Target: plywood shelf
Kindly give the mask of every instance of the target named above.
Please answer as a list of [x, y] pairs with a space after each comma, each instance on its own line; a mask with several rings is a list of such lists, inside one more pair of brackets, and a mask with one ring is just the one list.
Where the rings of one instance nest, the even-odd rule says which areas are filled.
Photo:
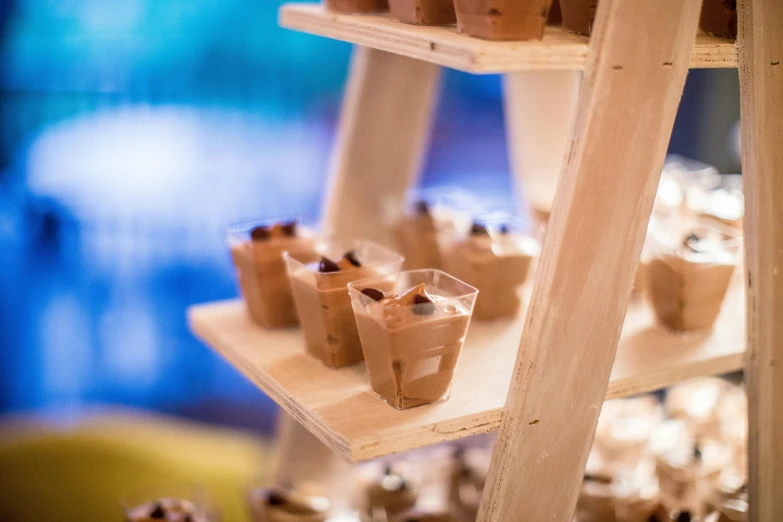
[[[190, 326], [195, 334], [219, 353], [333, 450], [352, 461], [359, 461], [498, 429], [525, 318], [488, 322], [473, 321], [454, 381], [451, 398], [445, 402], [398, 412], [371, 393], [364, 365], [338, 370], [329, 369], [303, 351], [303, 337], [298, 329], [264, 330], [250, 321], [240, 299], [190, 307], [188, 314]], [[718, 324], [712, 333], [678, 337], [655, 326], [645, 303], [635, 298], [629, 308], [607, 391], [607, 398], [618, 398], [661, 388], [691, 377], [725, 373], [742, 368], [745, 342], [744, 297], [741, 282], [736, 282], [724, 306]]]
[[[549, 70], [579, 70], [584, 67], [589, 38], [566, 32], [557, 27], [547, 27], [543, 41], [519, 42], [491, 42], [458, 34], [455, 27], [424, 27], [400, 23], [383, 14], [363, 15], [344, 15], [327, 12], [320, 4], [294, 4], [283, 5], [280, 11], [280, 25], [290, 29], [373, 48], [472, 73], [500, 73]], [[738, 64], [736, 42], [699, 34], [691, 56], [690, 68], [736, 68]]]

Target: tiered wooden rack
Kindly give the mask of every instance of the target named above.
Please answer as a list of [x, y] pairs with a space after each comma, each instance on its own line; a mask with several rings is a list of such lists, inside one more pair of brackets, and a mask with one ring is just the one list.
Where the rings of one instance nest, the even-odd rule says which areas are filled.
[[[601, 0], [591, 39], [548, 28], [542, 42], [486, 42], [458, 34], [453, 28], [411, 27], [378, 15], [356, 16], [331, 14], [315, 3], [283, 6], [279, 18], [284, 27], [357, 44], [345, 101], [324, 212], [324, 227], [343, 236], [390, 240], [376, 209], [391, 202], [399, 208], [420, 167], [441, 65], [475, 73], [515, 73], [584, 70], [576, 117], [527, 314], [514, 321], [473, 324], [449, 402], [398, 412], [370, 393], [363, 367], [331, 370], [305, 355], [299, 331], [266, 331], [250, 323], [239, 300], [195, 306], [188, 312], [192, 331], [226, 358], [332, 450], [350, 460], [361, 460], [500, 429], [479, 520], [570, 522], [602, 400], [660, 388], [694, 376], [745, 369], [751, 407], [750, 484], [752, 521], [783, 521], [783, 375], [783, 240], [783, 50], [783, 4], [778, 0], [740, 0], [738, 43], [696, 34], [700, 0]], [[688, 69], [739, 67], [742, 95], [743, 160], [746, 200], [746, 273], [740, 273], [713, 332], [682, 338], [656, 328], [645, 306], [628, 298], [664, 157]], [[742, 316], [747, 291], [748, 330]]]

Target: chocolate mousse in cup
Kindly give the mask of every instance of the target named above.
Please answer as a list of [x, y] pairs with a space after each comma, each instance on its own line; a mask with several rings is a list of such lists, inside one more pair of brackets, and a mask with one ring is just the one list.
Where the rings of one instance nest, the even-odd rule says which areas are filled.
[[734, 268], [738, 264], [742, 232], [698, 219], [688, 226], [682, 227], [674, 220], [676, 227], [651, 225], [644, 248], [642, 262], [645, 280], [645, 292], [659, 322], [667, 328], [677, 332], [689, 332], [710, 329], [716, 320], [729, 287]]
[[380, 12], [388, 10], [388, 0], [324, 0], [324, 5], [328, 11], [346, 14], [356, 14]]
[[491, 450], [483, 448], [466, 448], [458, 447], [454, 452], [452, 467], [448, 485], [448, 497], [452, 512], [457, 520], [461, 522], [472, 522], [476, 519], [488, 472], [491, 458]]
[[467, 230], [457, 231], [445, 231], [439, 235], [444, 268], [448, 272], [480, 290], [475, 309], [476, 319], [486, 320], [514, 316], [519, 312], [522, 304], [521, 288], [527, 278], [532, 261], [541, 252], [538, 241], [526, 234], [524, 224], [514, 220], [499, 223], [493, 219], [474, 222]]
[[[349, 244], [333, 241], [323, 241], [316, 247], [321, 258], [313, 262], [310, 254], [301, 259], [296, 252], [286, 252], [284, 256], [296, 307], [305, 337], [307, 351], [331, 368], [338, 368], [355, 364], [363, 360], [362, 348], [347, 287], [349, 282], [374, 276], [384, 277], [399, 272], [403, 260], [402, 256], [369, 241], [359, 241]], [[381, 290], [392, 288], [392, 282], [380, 282]]]
[[329, 499], [321, 496], [308, 494], [290, 488], [278, 487], [264, 487], [262, 488], [255, 488], [250, 491], [248, 499], [253, 522], [327, 522], [331, 505]]
[[313, 231], [294, 220], [287, 221], [266, 221], [242, 223], [230, 226], [227, 230], [227, 239], [239, 286], [249, 314], [256, 323], [265, 328], [291, 327], [297, 324], [298, 320], [284, 261], [283, 252], [288, 251], [295, 253], [300, 259], [312, 261], [317, 259], [314, 246], [315, 239]]
[[455, 0], [455, 5], [459, 32], [471, 36], [488, 40], [500, 41], [529, 40], [541, 40], [547, 21], [552, 0]]
[[385, 401], [397, 409], [406, 409], [447, 399], [469, 324], [478, 290], [440, 270], [427, 269], [403, 272], [394, 277], [373, 278], [352, 282], [349, 287], [372, 390]]
[[419, 482], [413, 468], [403, 461], [389, 462], [382, 464], [378, 463], [364, 467], [359, 480], [359, 488], [362, 493], [359, 503], [371, 522], [385, 522], [394, 520], [394, 517], [414, 507], [419, 497]]
[[220, 517], [217, 511], [210, 505], [202, 488], [195, 485], [167, 485], [154, 488], [147, 488], [143, 491], [134, 492], [123, 499], [123, 504], [126, 522], [151, 522], [162, 520], [180, 522], [219, 522]]
[[420, 25], [452, 25], [456, 23], [456, 17], [453, 0], [389, 0], [390, 16], [395, 19], [405, 23]]

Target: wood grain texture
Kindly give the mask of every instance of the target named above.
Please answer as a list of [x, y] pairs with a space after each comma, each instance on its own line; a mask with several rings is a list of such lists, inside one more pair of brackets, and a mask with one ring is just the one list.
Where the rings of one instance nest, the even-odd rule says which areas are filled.
[[738, 30], [744, 192], [746, 200], [745, 234], [748, 304], [748, 349], [746, 363], [746, 385], [749, 401], [749, 465], [750, 521], [770, 522], [783, 520], [783, 3], [779, 0], [740, 0]]
[[[455, 378], [451, 398], [446, 402], [400, 412], [387, 405], [370, 391], [368, 378], [363, 365], [332, 371], [304, 352], [304, 341], [299, 330], [263, 330], [248, 319], [242, 301], [234, 300], [192, 307], [188, 314], [192, 331], [225, 358], [328, 446], [349, 460], [358, 461], [498, 429], [525, 317], [491, 322], [473, 322]], [[741, 368], [744, 348], [745, 329], [742, 320], [745, 305], [740, 272], [725, 304], [715, 330], [711, 335], [675, 336], [656, 326], [645, 302], [634, 301], [629, 308], [606, 398], [623, 397], [660, 388], [691, 377], [729, 372]]]
[[393, 244], [390, 226], [402, 212], [407, 191], [415, 183], [427, 145], [431, 119], [436, 102], [441, 69], [432, 64], [368, 48], [355, 48], [344, 99], [337, 140], [324, 202], [322, 229], [325, 233], [348, 239], [368, 239], [389, 245]]
[[[405, 24], [392, 20], [386, 15], [346, 15], [327, 12], [320, 4], [294, 4], [284, 5], [280, 11], [280, 25], [286, 28], [369, 47], [468, 72], [481, 74], [529, 71], [566, 70], [582, 70], [586, 61], [588, 38], [563, 31], [558, 27], [546, 27], [542, 42], [491, 42], [459, 34], [454, 27], [430, 27]], [[700, 34], [690, 57], [690, 66], [694, 68], [733, 68], [737, 66], [737, 55], [735, 42]]]
[[599, 5], [579, 100], [572, 141], [556, 195], [526, 323], [493, 456], [478, 521], [505, 521], [518, 520], [571, 522], [596, 423], [607, 388], [633, 280], [664, 159], [688, 69], [688, 60], [696, 36], [701, 0], [602, 0]]

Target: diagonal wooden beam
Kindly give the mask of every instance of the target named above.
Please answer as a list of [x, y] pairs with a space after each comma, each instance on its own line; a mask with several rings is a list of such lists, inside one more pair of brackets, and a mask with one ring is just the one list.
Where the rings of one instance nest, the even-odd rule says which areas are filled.
[[746, 385], [749, 401], [749, 464], [750, 520], [761, 522], [775, 522], [783, 520], [783, 2], [779, 0], [740, 0], [738, 34], [744, 191], [746, 200], [745, 235], [747, 278], [748, 348], [746, 354]]
[[573, 136], [559, 184], [528, 315], [493, 457], [479, 521], [542, 521], [571, 522], [584, 468], [605, 393], [640, 251], [686, 75], [699, 17], [701, 0], [601, 0], [580, 94]]

